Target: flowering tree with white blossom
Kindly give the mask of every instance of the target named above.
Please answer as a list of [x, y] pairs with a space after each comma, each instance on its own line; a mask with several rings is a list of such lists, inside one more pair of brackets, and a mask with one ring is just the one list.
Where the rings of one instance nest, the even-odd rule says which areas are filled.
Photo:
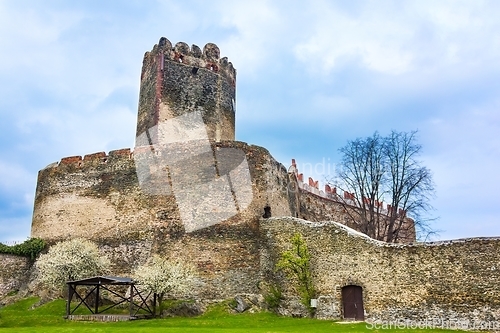
[[89, 240], [79, 238], [58, 243], [50, 247], [46, 254], [41, 254], [39, 258], [35, 263], [39, 281], [52, 290], [60, 290], [68, 280], [76, 280], [106, 273], [109, 269], [110, 263], [109, 259], [99, 251], [97, 245]]
[[184, 264], [166, 259], [156, 255], [148, 260], [145, 264], [138, 267], [134, 273], [134, 278], [137, 283], [146, 289], [157, 294], [160, 310], [163, 298], [166, 294], [173, 293], [182, 293], [187, 292], [192, 285], [195, 279], [195, 273], [193, 268]]

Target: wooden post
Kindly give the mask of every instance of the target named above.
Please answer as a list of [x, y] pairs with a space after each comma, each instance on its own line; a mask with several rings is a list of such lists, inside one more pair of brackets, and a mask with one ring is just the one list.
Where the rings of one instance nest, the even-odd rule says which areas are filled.
[[98, 310], [99, 296], [99, 285], [97, 285], [95, 296], [95, 312], [93, 313], [98, 314]]
[[130, 285], [129, 306], [129, 316], [132, 317], [133, 301], [133, 294], [134, 290], [133, 288], [133, 284]]
[[68, 284], [68, 297], [66, 307], [66, 318], [68, 318], [70, 314], [71, 310], [71, 303], [73, 295], [74, 290], [72, 285], [70, 284]]
[[156, 317], [156, 303], [157, 295], [155, 291], [153, 294], [153, 317]]

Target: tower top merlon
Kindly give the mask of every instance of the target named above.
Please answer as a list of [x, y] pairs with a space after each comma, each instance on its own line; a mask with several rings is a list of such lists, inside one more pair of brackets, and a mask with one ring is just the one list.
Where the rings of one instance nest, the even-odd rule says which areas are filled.
[[202, 50], [198, 46], [194, 44], [190, 47], [187, 43], [179, 42], [172, 46], [172, 44], [167, 38], [162, 37], [152, 50], [145, 53], [144, 59], [145, 63], [151, 57], [155, 57], [162, 54], [164, 61], [170, 61], [186, 65], [195, 66], [199, 68], [204, 68], [225, 76], [232, 81], [232, 84], [235, 85], [236, 75], [236, 70], [231, 62], [229, 62], [227, 57], [220, 58], [220, 49], [215, 43], [207, 43]]
[[[172, 133], [168, 133], [167, 126], [161, 126], [177, 119], [189, 119], [189, 114], [196, 114], [196, 119], [202, 119], [208, 139], [216, 141], [235, 139], [235, 107], [236, 85], [236, 70], [226, 57], [220, 58], [220, 51], [216, 44], [208, 43], [201, 49], [195, 45], [190, 46], [183, 42], [179, 42], [173, 46], [167, 38], [162, 37], [152, 50], [145, 53], [142, 67], [136, 139], [147, 132], [148, 144], [162, 143], [162, 138], [172, 140]], [[136, 145], [145, 144], [140, 140], [136, 140]]]

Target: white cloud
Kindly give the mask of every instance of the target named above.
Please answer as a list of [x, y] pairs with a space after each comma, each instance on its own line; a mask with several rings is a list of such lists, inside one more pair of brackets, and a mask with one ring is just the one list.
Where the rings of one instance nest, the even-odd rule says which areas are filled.
[[275, 55], [282, 52], [280, 39], [287, 33], [285, 24], [281, 9], [277, 7], [275, 2], [261, 0], [263, 1], [241, 2], [228, 2], [226, 1], [218, 2], [217, 8], [220, 15], [220, 25], [233, 31], [229, 37], [223, 41], [219, 45], [223, 51], [230, 52], [231, 56], [229, 60], [235, 63], [238, 70], [248, 75], [255, 75], [260, 74], [258, 70], [263, 64], [270, 65], [280, 62]]
[[42, 12], [18, 2], [1, 2], [0, 7], [0, 48], [4, 51], [0, 52], [0, 72], [16, 72], [20, 71], [27, 73], [34, 70], [38, 73], [43, 73], [49, 76], [60, 68], [61, 64], [65, 64], [67, 59], [61, 52], [61, 46], [58, 42], [61, 35], [64, 31], [77, 24], [83, 18], [79, 12], [61, 11], [49, 9]]
[[[47, 110], [32, 110], [27, 117], [19, 119], [18, 125], [27, 136], [39, 135], [43, 132], [45, 137], [41, 143], [36, 140], [29, 140], [25, 143], [21, 144], [21, 148], [26, 151], [43, 150], [48, 151], [52, 155], [61, 157], [75, 155], [82, 155], [103, 150], [107, 151], [115, 149], [126, 148], [133, 146], [135, 135], [135, 123], [136, 119], [135, 110], [121, 106], [104, 109], [99, 108], [91, 109], [87, 111], [71, 112], [64, 113], [62, 109], [53, 114]], [[65, 116], [56, 117], [57, 114]]]
[[[500, 156], [500, 141], [498, 134], [500, 127], [500, 117], [497, 110], [500, 102], [491, 108], [474, 109], [459, 113], [454, 118], [440, 119], [433, 119], [430, 126], [420, 134], [425, 140], [424, 150], [432, 152], [425, 156], [425, 163], [432, 170], [436, 184], [437, 196], [434, 206], [438, 209], [437, 215], [441, 216], [441, 228], [454, 235], [460, 234], [460, 237], [493, 234], [500, 235], [500, 225], [494, 223], [494, 216], [498, 215], [498, 186], [500, 182], [500, 175], [498, 171], [498, 156]], [[467, 225], [474, 224], [474, 229]]]
[[306, 39], [296, 45], [296, 57], [314, 71], [326, 73], [355, 59], [364, 67], [373, 71], [394, 75], [405, 73], [411, 71], [434, 70], [458, 63], [472, 65], [491, 58], [498, 58], [500, 54], [498, 31], [500, 27], [499, 14], [499, 6], [493, 2], [475, 2], [395, 1], [367, 2], [354, 14], [342, 10], [330, 2], [318, 1], [312, 3], [308, 14], [316, 17], [313, 28]]
[[381, 16], [383, 9], [368, 3], [359, 15], [355, 17], [339, 10], [327, 2], [318, 1], [313, 3], [310, 15], [316, 16], [313, 27], [307, 39], [296, 46], [295, 51], [297, 57], [316, 71], [328, 72], [338, 66], [343, 62], [356, 59], [369, 69], [392, 74], [397, 74], [409, 70], [411, 66], [412, 54], [400, 42], [410, 39], [412, 34], [411, 28], [402, 24], [397, 16]]

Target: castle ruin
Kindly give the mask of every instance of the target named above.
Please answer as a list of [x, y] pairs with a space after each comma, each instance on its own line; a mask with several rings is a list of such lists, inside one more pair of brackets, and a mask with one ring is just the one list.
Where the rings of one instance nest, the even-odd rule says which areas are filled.
[[[356, 303], [363, 311], [354, 318], [376, 320], [405, 319], [418, 320], [439, 315], [443, 319], [464, 318], [468, 320], [500, 320], [500, 299], [496, 286], [500, 280], [497, 270], [500, 266], [498, 253], [499, 239], [475, 239], [427, 244], [389, 244], [371, 239], [355, 231], [356, 223], [345, 213], [350, 194], [341, 195], [327, 185], [323, 192], [312, 178], [305, 184], [294, 162], [288, 169], [274, 159], [265, 148], [235, 141], [236, 70], [227, 58], [221, 58], [216, 44], [207, 44], [203, 49], [180, 42], [173, 46], [165, 37], [150, 51], [145, 54], [142, 71], [135, 147], [80, 156], [65, 157], [39, 171], [34, 207], [31, 236], [44, 239], [50, 244], [80, 236], [95, 241], [113, 262], [112, 275], [129, 275], [133, 269], [155, 254], [171, 258], [182, 258], [195, 266], [202, 281], [186, 297], [209, 300], [226, 299], [239, 294], [263, 294], [262, 283], [280, 283], [288, 298], [293, 300], [295, 292], [285, 279], [276, 277], [274, 268], [280, 253], [286, 248], [293, 232], [300, 231], [311, 250], [313, 277], [319, 293], [316, 316], [325, 319], [353, 318], [349, 306]], [[408, 243], [415, 242], [415, 230], [410, 228], [402, 238]], [[356, 295], [354, 302], [345, 302], [346, 287]], [[0, 274], [0, 285], [19, 272]], [[12, 256], [0, 261], [0, 267], [12, 267]], [[288, 306], [285, 312], [294, 315], [294, 306]]]

